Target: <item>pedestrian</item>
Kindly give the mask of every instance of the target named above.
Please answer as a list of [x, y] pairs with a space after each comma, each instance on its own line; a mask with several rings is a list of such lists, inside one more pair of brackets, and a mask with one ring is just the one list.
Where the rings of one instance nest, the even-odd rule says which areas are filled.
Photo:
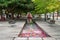
[[27, 14], [27, 19], [28, 23], [31, 23], [32, 21], [32, 15], [29, 11]]

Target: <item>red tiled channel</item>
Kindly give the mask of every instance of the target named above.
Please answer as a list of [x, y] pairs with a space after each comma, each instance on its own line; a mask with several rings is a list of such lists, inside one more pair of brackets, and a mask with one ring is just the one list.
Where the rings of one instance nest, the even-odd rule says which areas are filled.
[[33, 23], [34, 24], [25, 24], [25, 25], [22, 30], [19, 34], [18, 37], [50, 37], [48, 34], [39, 27], [38, 28], [37, 24]]

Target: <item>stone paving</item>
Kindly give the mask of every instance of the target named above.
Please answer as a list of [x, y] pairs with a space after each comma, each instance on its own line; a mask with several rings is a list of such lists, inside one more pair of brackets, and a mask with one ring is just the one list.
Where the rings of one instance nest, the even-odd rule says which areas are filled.
[[16, 22], [14, 25], [16, 26], [12, 27], [11, 26], [12, 24], [7, 23], [9, 22], [0, 22], [0, 40], [13, 40], [13, 38], [18, 36], [19, 33], [23, 27], [24, 23], [25, 24], [24, 20], [23, 22]]
[[[26, 38], [23, 38], [17, 37], [19, 33], [23, 27], [23, 26], [25, 23], [25, 21], [16, 22], [15, 24], [10, 24], [7, 22], [0, 22], [0, 40], [13, 40], [14, 37], [16, 37], [15, 40], [60, 40], [60, 23], [59, 25], [60, 21], [59, 20], [57, 21], [56, 19], [56, 24], [49, 24], [46, 22], [36, 21], [37, 24], [47, 33], [52, 37], [41, 38], [37, 37], [39, 38], [28, 38], [30, 39]], [[14, 25], [14, 27], [11, 27], [11, 25]]]
[[32, 37], [31, 39], [31, 37], [27, 38], [20, 38], [18, 37], [14, 39], [16, 40], [60, 40], [60, 25], [57, 24], [59, 22], [57, 21], [56, 20], [56, 24], [51, 24], [50, 24], [46, 22], [40, 21], [36, 21], [37, 24], [47, 33], [52, 37], [40, 38], [41, 37], [36, 38]]
[[35, 22], [46, 32], [53, 38], [57, 38], [55, 39], [60, 40], [60, 25], [56, 24], [58, 23], [54, 24], [48, 24], [47, 22], [43, 22], [37, 21]]

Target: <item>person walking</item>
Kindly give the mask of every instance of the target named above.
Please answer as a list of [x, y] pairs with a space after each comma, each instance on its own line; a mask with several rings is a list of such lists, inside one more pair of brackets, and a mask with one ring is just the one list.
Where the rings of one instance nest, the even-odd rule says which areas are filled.
[[29, 11], [27, 14], [27, 22], [30, 23], [32, 22], [32, 15]]

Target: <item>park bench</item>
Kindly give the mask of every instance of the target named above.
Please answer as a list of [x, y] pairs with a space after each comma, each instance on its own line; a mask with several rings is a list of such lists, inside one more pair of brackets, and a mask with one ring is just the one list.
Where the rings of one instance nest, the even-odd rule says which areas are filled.
[[10, 24], [15, 24], [15, 21], [14, 20], [10, 20], [9, 23]]
[[48, 20], [47, 22], [50, 24], [55, 24], [55, 20]]

